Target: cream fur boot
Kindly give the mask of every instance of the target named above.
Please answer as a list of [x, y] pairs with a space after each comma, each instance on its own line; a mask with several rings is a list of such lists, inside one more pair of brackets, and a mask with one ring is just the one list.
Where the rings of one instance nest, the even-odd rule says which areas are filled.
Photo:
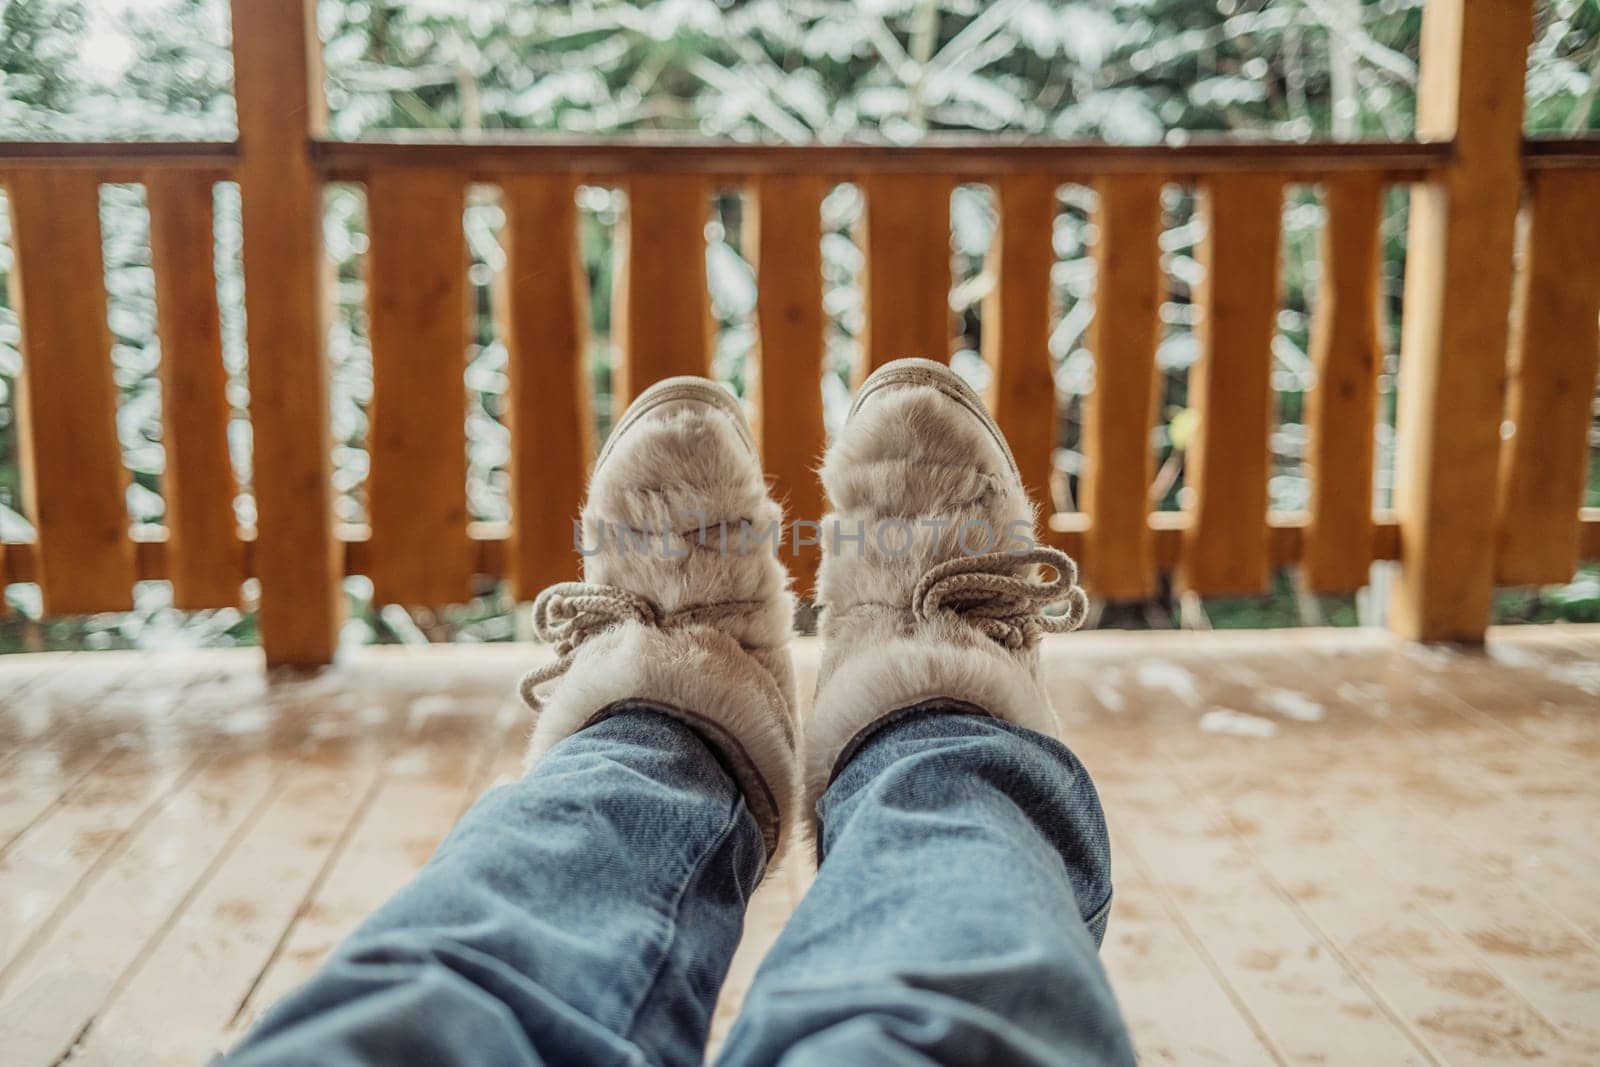
[[[862, 386], [843, 431], [828, 451], [821, 474], [833, 509], [822, 524], [823, 557], [818, 580], [824, 648], [816, 700], [804, 731], [807, 804], [812, 807], [837, 770], [876, 724], [931, 701], [948, 700], [1052, 736], [1058, 724], [1039, 673], [1039, 635], [1076, 628], [1088, 607], [1070, 557], [1034, 542], [1034, 516], [1009, 447], [977, 395], [944, 364], [902, 359], [878, 369]], [[1066, 613], [1046, 617], [1042, 608], [1064, 602]], [[1040, 581], [1041, 564], [1055, 571], [1053, 581]]]
[[753, 439], [736, 399], [707, 379], [675, 377], [641, 393], [620, 420], [596, 463], [580, 522], [585, 581], [551, 586], [534, 603], [535, 630], [556, 645], [561, 659], [523, 679], [522, 694], [537, 715], [528, 755], [530, 766], [564, 738], [611, 713], [621, 701], [646, 700], [692, 727], [717, 750], [739, 783], [772, 857], [797, 792], [793, 677], [788, 646], [794, 610], [787, 575], [764, 531], [781, 520], [781, 510], [769, 496]]

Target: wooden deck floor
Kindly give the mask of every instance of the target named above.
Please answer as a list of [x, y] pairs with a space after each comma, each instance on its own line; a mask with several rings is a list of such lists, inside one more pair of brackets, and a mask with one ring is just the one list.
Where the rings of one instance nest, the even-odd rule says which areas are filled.
[[[1047, 670], [1075, 747], [1100, 782], [1115, 834], [1117, 898], [1104, 955], [1146, 1063], [1596, 1063], [1600, 1050], [1600, 627], [1496, 632], [1485, 655], [1397, 647], [1379, 634], [1310, 632], [1281, 635], [1078, 635], [1049, 646]], [[0, 661], [0, 1053], [4, 1064], [197, 1063], [229, 1043], [415, 869], [478, 793], [517, 770], [526, 722], [507, 696], [527, 649], [373, 650], [315, 679], [269, 685], [252, 654], [36, 656]], [[794, 863], [759, 894], [716, 1027], [723, 1032], [752, 969], [807, 883]], [[814, 664], [816, 648], [803, 642], [802, 667]]]

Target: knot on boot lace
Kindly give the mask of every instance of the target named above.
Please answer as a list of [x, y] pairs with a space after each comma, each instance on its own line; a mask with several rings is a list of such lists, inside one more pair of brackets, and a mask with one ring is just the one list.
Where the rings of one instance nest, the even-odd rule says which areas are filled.
[[667, 613], [651, 600], [620, 587], [590, 582], [567, 582], [545, 588], [534, 601], [531, 621], [537, 638], [554, 645], [558, 660], [525, 673], [518, 686], [522, 700], [536, 713], [543, 707], [537, 688], [567, 672], [581, 644], [597, 635], [630, 622], [656, 628], [701, 624], [713, 624], [762, 609], [764, 601], [724, 601], [684, 607]]
[[[912, 598], [913, 615], [920, 621], [930, 621], [939, 616], [961, 620], [1010, 650], [1032, 646], [1046, 633], [1064, 633], [1077, 629], [1086, 617], [1089, 600], [1077, 582], [1079, 570], [1069, 555], [1055, 548], [1035, 546], [1025, 552], [1003, 552], [957, 557], [930, 568], [919, 581]], [[1017, 574], [1035, 563], [1054, 569], [1055, 579], [1043, 583]], [[1044, 608], [1065, 603], [1066, 611], [1056, 615], [1045, 615]]]

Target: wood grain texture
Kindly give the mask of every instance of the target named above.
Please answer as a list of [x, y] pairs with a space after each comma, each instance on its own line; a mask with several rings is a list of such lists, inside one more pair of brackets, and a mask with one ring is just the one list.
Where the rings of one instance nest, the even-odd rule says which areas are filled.
[[370, 573], [377, 603], [421, 604], [457, 603], [470, 597], [474, 562], [467, 536], [464, 356], [468, 340], [467, 256], [463, 226], [465, 183], [452, 172], [410, 169], [375, 175], [367, 189], [369, 244], [367, 289], [373, 369], [370, 451], [369, 510], [371, 518]]
[[[1098, 784], [1111, 826], [1116, 897], [1101, 955], [1143, 1062], [1591, 1063], [1597, 1055], [1593, 976], [1600, 963], [1600, 861], [1591, 847], [1600, 729], [1587, 686], [1600, 645], [1600, 626], [1553, 626], [1491, 630], [1496, 656], [1412, 647], [1373, 629], [1164, 634], [1084, 633], [1042, 645], [1043, 673], [1069, 739]], [[205, 651], [163, 661], [143, 652], [11, 657], [0, 665], [0, 738], [20, 738], [0, 789], [0, 823], [28, 827], [0, 858], [0, 885], [27, 910], [0, 910], [0, 945], [22, 946], [10, 969], [0, 962], [0, 1028], [10, 1064], [52, 1063], [76, 1043], [68, 1063], [196, 1063], [229, 1044], [421, 863], [438, 836], [486, 780], [516, 776], [525, 723], [503, 714], [514, 677], [549, 650], [483, 646], [355, 648], [315, 680], [265, 682], [254, 653]], [[760, 956], [803, 893], [810, 871], [792, 856], [752, 900], [741, 947], [715, 1012], [724, 1033]], [[795, 641], [799, 688], [812, 684], [820, 649], [814, 637]], [[1217, 728], [1217, 708], [1251, 717], [1252, 735]], [[68, 731], [38, 735], [37, 716], [47, 702]]]
[[1417, 111], [1418, 136], [1425, 140], [1454, 140], [1455, 156], [1433, 182], [1412, 189], [1398, 396], [1395, 508], [1401, 522], [1403, 557], [1389, 621], [1393, 630], [1412, 639], [1481, 641], [1489, 618], [1495, 550], [1495, 509], [1491, 496], [1499, 461], [1515, 223], [1520, 198], [1524, 68], [1531, 32], [1531, 4], [1526, 0], [1432, 0], [1424, 9]]
[[[1312, 140], [1304, 142], [1247, 140], [1193, 133], [1180, 144], [1123, 145], [1096, 141], [1058, 141], [1032, 136], [1000, 139], [988, 134], [964, 135], [933, 133], [912, 145], [810, 144], [764, 144], [716, 142], [694, 134], [676, 137], [533, 135], [521, 131], [450, 138], [432, 130], [415, 133], [384, 131], [349, 140], [315, 139], [312, 151], [331, 180], [360, 180], [375, 170], [398, 165], [432, 165], [463, 170], [493, 182], [512, 172], [574, 173], [600, 184], [641, 174], [694, 173], [732, 182], [774, 175], [816, 175], [831, 181], [855, 181], [864, 176], [937, 174], [984, 182], [1019, 173], [1051, 173], [1064, 182], [1116, 175], [1160, 176], [1187, 184], [1211, 175], [1258, 171], [1282, 173], [1299, 182], [1319, 180], [1329, 172], [1382, 174], [1394, 182], [1417, 180], [1442, 167], [1450, 154], [1447, 143]], [[73, 145], [0, 142], [0, 166], [115, 166], [139, 156], [126, 145]], [[1530, 142], [1530, 150], [1546, 157], [1558, 148], [1577, 161], [1600, 157], [1595, 144], [1565, 139]], [[151, 149], [183, 152], [225, 164], [227, 146], [168, 146]]]
[[512, 519], [510, 562], [512, 588], [517, 599], [530, 599], [548, 584], [576, 579], [581, 571], [574, 547], [573, 523], [583, 502], [586, 474], [594, 452], [594, 430], [588, 377], [588, 281], [581, 264], [574, 179], [561, 175], [516, 177], [503, 183], [505, 270], [497, 279], [496, 306], [500, 332], [508, 351], [507, 415], [512, 437], [510, 466]]
[[684, 173], [634, 177], [628, 184], [628, 207], [616, 237], [612, 324], [616, 353], [612, 375], [613, 413], [619, 417], [632, 399], [654, 382], [677, 375], [708, 375], [712, 350], [712, 334], [705, 262], [705, 230], [709, 209], [709, 186], [704, 178]]
[[226, 394], [227, 376], [221, 353], [221, 332], [214, 265], [213, 184], [208, 178], [185, 172], [155, 171], [146, 180], [158, 334], [160, 340], [163, 431], [166, 462], [162, 485], [166, 504], [167, 560], [174, 606], [185, 610], [237, 605], [245, 569], [233, 506], [237, 491], [226, 433], [231, 414]]
[[953, 334], [949, 302], [951, 278], [950, 196], [953, 184], [948, 177], [936, 175], [873, 175], [862, 185], [866, 198], [861, 241], [867, 261], [862, 287], [866, 313], [862, 363], [857, 369], [857, 385], [874, 368], [899, 358], [916, 357], [945, 362], [949, 357]]
[[[764, 179], [756, 186], [753, 208], [747, 215], [747, 248], [754, 249], [757, 274], [757, 323], [759, 352], [754, 393], [759, 399], [756, 430], [774, 497], [783, 504], [787, 520], [819, 521], [827, 508], [817, 471], [826, 444], [821, 389], [825, 341], [825, 321], [822, 303], [821, 202], [827, 187], [821, 179], [778, 177]], [[786, 559], [798, 593], [810, 594], [820, 559], [820, 545], [803, 545], [797, 554]]]
[[321, 180], [307, 153], [308, 137], [322, 132], [324, 109], [313, 0], [232, 0], [232, 40], [240, 155], [237, 173], [241, 196], [253, 453], [253, 479], [258, 515], [254, 565], [261, 584], [259, 626], [268, 664], [320, 665], [331, 661], [341, 621], [341, 584], [332, 527], [331, 449], [323, 283]]
[[1569, 582], [1580, 560], [1579, 511], [1585, 492], [1594, 394], [1600, 349], [1600, 171], [1543, 171], [1529, 176], [1531, 214], [1527, 248], [1517, 282], [1515, 324], [1509, 358], [1507, 416], [1516, 429], [1500, 450], [1496, 576], [1501, 585]]
[[1200, 253], [1204, 274], [1200, 298], [1200, 357], [1191, 371], [1189, 397], [1199, 419], [1186, 461], [1186, 485], [1193, 491], [1192, 522], [1186, 532], [1180, 576], [1185, 587], [1207, 595], [1252, 595], [1267, 591], [1269, 579], [1267, 528], [1270, 429], [1275, 418], [1271, 347], [1279, 304], [1279, 239], [1282, 211], [1282, 179], [1272, 175], [1243, 175], [1208, 184], [1201, 199], [1207, 233]]
[[1055, 261], [1053, 230], [1057, 213], [1056, 180], [1044, 174], [1003, 178], [995, 187], [999, 219], [987, 266], [994, 284], [983, 303], [981, 345], [990, 372], [988, 405], [1014, 453], [1024, 485], [1042, 516], [1055, 510], [1051, 490], [1057, 407], [1053, 369], [1049, 346], [1052, 306], [1051, 269]]
[[1154, 361], [1160, 333], [1160, 307], [1164, 294], [1159, 244], [1162, 223], [1161, 180], [1154, 178], [1112, 178], [1098, 182], [1095, 307], [1088, 343], [1095, 360], [1095, 384], [1086, 400], [1083, 433], [1085, 461], [1080, 498], [1090, 520], [1084, 581], [1097, 596], [1112, 600], [1140, 600], [1152, 594], [1156, 572], [1149, 519], [1154, 460], [1151, 433], [1156, 415], [1158, 380]]
[[18, 173], [6, 179], [16, 265], [12, 275], [12, 298], [21, 322], [23, 363], [17, 408], [19, 454], [25, 504], [38, 536], [37, 573], [46, 614], [73, 614], [130, 609], [134, 568], [124, 493], [127, 481], [116, 430], [116, 386], [113, 378], [101, 242], [98, 180], [91, 174]]
[[1309, 472], [1311, 521], [1306, 533], [1303, 569], [1309, 589], [1322, 594], [1350, 593], [1367, 584], [1372, 555], [1373, 525], [1372, 508], [1378, 371], [1382, 361], [1379, 288], [1383, 186], [1373, 178], [1335, 178], [1324, 184], [1325, 222], [1321, 238], [1321, 278], [1316, 295], [1310, 353], [1317, 378], [1307, 397], [1307, 464]]

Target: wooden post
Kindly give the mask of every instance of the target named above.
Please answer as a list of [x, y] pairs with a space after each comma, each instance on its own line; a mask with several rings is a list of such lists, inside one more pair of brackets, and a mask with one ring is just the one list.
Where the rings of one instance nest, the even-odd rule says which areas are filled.
[[369, 452], [370, 575], [376, 602], [422, 605], [463, 602], [470, 597], [474, 560], [467, 532], [464, 355], [468, 342], [467, 252], [463, 226], [466, 177], [448, 170], [405, 168], [376, 173], [368, 179], [368, 305], [373, 373]]
[[857, 385], [874, 368], [899, 358], [916, 357], [948, 362], [953, 334], [949, 298], [951, 281], [950, 180], [941, 175], [873, 175], [863, 184], [866, 200], [862, 241], [866, 260], [863, 288], [866, 312], [862, 363], [855, 369]]
[[640, 392], [657, 381], [677, 375], [709, 375], [712, 355], [713, 334], [707, 285], [705, 235], [710, 193], [705, 178], [691, 174], [652, 174], [634, 178], [628, 185], [628, 206], [624, 221], [616, 233], [612, 328], [615, 353], [612, 377], [613, 412], [617, 418]]
[[1350, 593], [1367, 584], [1373, 549], [1372, 493], [1378, 372], [1382, 356], [1378, 295], [1383, 185], [1375, 176], [1332, 177], [1323, 185], [1326, 216], [1320, 244], [1321, 279], [1316, 298], [1310, 349], [1317, 379], [1307, 398], [1307, 457], [1310, 485], [1310, 524], [1307, 530], [1302, 565], [1308, 589], [1321, 594]]
[[546, 584], [577, 579], [580, 569], [572, 528], [583, 502], [586, 473], [593, 454], [593, 424], [589, 385], [586, 378], [588, 335], [588, 290], [580, 253], [575, 179], [566, 175], [520, 175], [504, 181], [506, 267], [494, 300], [508, 354], [508, 420], [511, 433], [511, 575], [516, 599], [531, 600]]
[[1394, 591], [1391, 627], [1405, 638], [1481, 642], [1488, 622], [1494, 574], [1495, 490], [1500, 445], [1515, 223], [1520, 193], [1524, 74], [1531, 29], [1532, 0], [1428, 0], [1423, 21], [1417, 127], [1420, 140], [1454, 140], [1454, 157], [1433, 182], [1414, 187], [1411, 205], [1399, 393], [1396, 509], [1401, 532], [1402, 566]]
[[268, 665], [320, 665], [331, 661], [340, 625], [341, 571], [333, 537], [324, 300], [322, 291], [321, 182], [310, 158], [308, 138], [322, 129], [324, 110], [314, 0], [231, 0], [240, 157], [237, 171], [241, 192], [255, 492], [259, 519], [253, 563], [260, 580], [260, 630]]
[[174, 605], [186, 609], [223, 607], [237, 604], [244, 572], [243, 550], [237, 534], [234, 499], [237, 492], [226, 438], [230, 413], [226, 396], [227, 376], [221, 353], [221, 332], [214, 265], [213, 184], [208, 176], [172, 171], [152, 171], [146, 179], [152, 265], [155, 278], [157, 327], [160, 340], [163, 425], [166, 460], [163, 488], [166, 500], [167, 558]]
[[1600, 172], [1583, 170], [1541, 172], [1530, 175], [1530, 224], [1525, 257], [1517, 284], [1516, 333], [1512, 341], [1507, 410], [1515, 431], [1503, 444], [1499, 472], [1496, 578], [1507, 585], [1567, 582], [1571, 579], [1579, 561], [1579, 510], [1584, 497], [1595, 382], [1600, 355]]
[[17, 264], [12, 276], [14, 303], [19, 312], [24, 360], [17, 405], [19, 457], [27, 506], [37, 530], [38, 577], [46, 615], [129, 610], [135, 570], [125, 498], [127, 479], [116, 434], [116, 385], [113, 377], [101, 241], [98, 179], [93, 173], [52, 174], [20, 171], [6, 179]]
[[1056, 397], [1049, 343], [1051, 308], [1050, 270], [1054, 262], [1053, 236], [1056, 208], [1056, 181], [1048, 175], [1031, 174], [1006, 177], [995, 183], [999, 220], [988, 263], [995, 282], [983, 305], [982, 353], [991, 373], [988, 405], [1015, 454], [1024, 485], [1045, 521], [1054, 510], [1050, 484], [1056, 429]]
[[1180, 573], [1184, 587], [1206, 595], [1257, 595], [1269, 588], [1268, 518], [1271, 428], [1276, 415], [1271, 384], [1272, 346], [1279, 303], [1282, 177], [1268, 173], [1214, 178], [1202, 192], [1206, 232], [1200, 255], [1204, 270], [1200, 299], [1200, 356], [1190, 375], [1190, 404], [1199, 417], [1187, 458], [1186, 477], [1194, 495]]
[[[759, 355], [755, 393], [759, 400], [757, 427], [764, 463], [776, 495], [791, 520], [819, 521], [826, 509], [817, 468], [826, 445], [821, 388], [825, 341], [825, 321], [822, 304], [821, 203], [827, 186], [822, 179], [808, 176], [780, 176], [761, 179], [748, 214], [747, 247], [754, 249], [757, 270]], [[820, 546], [803, 546], [789, 564], [798, 593], [810, 592], [820, 560]]]
[[1119, 175], [1098, 182], [1095, 307], [1088, 344], [1095, 361], [1095, 383], [1085, 405], [1084, 446], [1086, 463], [1080, 497], [1090, 518], [1084, 581], [1096, 595], [1112, 600], [1143, 600], [1153, 593], [1155, 578], [1149, 499], [1154, 463], [1151, 434], [1157, 407], [1156, 353], [1160, 335], [1160, 307], [1164, 292], [1159, 245], [1162, 220], [1161, 178]]

